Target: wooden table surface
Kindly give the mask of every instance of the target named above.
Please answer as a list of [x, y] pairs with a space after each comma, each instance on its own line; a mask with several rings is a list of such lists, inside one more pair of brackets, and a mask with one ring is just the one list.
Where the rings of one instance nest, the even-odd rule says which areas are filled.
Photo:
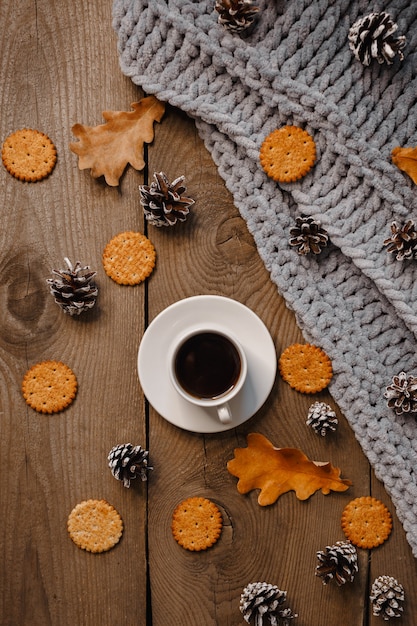
[[[406, 589], [405, 615], [395, 623], [415, 626], [417, 618], [417, 566], [389, 497], [375, 477], [348, 424], [327, 392], [310, 397], [295, 392], [278, 376], [266, 404], [247, 423], [223, 433], [204, 435], [182, 430], [162, 418], [146, 401], [137, 376], [137, 351], [145, 329], [158, 313], [176, 301], [198, 294], [218, 294], [238, 300], [258, 314], [271, 333], [278, 355], [290, 344], [304, 339], [260, 260], [253, 241], [198, 134], [193, 121], [169, 106], [146, 153], [146, 169], [141, 173], [129, 167], [116, 188], [78, 169], [77, 157], [69, 150], [74, 123], [101, 125], [104, 110], [126, 110], [144, 95], [119, 69], [110, 0], [0, 0], [1, 73], [0, 106], [1, 140], [23, 126], [44, 131], [57, 146], [58, 160], [51, 177], [37, 183], [22, 183], [1, 168], [0, 290], [1, 544], [1, 626], [197, 626], [237, 626], [244, 623], [239, 607], [240, 593], [249, 582], [266, 581], [287, 591], [288, 604], [299, 616], [295, 623], [304, 626], [360, 626], [386, 623], [372, 616], [368, 595], [376, 575], [394, 575]], [[346, 493], [316, 494], [302, 503], [291, 491], [269, 507], [259, 507], [256, 492], [241, 496], [225, 466], [237, 447], [244, 447], [249, 432], [261, 432], [277, 447], [298, 447], [312, 459], [333, 462], [353, 484]], [[387, 542], [373, 551], [359, 550], [359, 572], [352, 584], [324, 586], [315, 575], [316, 552], [344, 538], [340, 524], [341, 511], [352, 498], [370, 494], [384, 501], [394, 516], [393, 532]], [[47, 417], [29, 408], [21, 395], [21, 381], [29, 366], [46, 359], [62, 360], [73, 369], [80, 385], [76, 400], [67, 410]], [[67, 534], [67, 515], [78, 502], [91, 498], [105, 499], [117, 509], [125, 524], [121, 542], [107, 553], [94, 555], [76, 547]], [[183, 174], [196, 204], [188, 221], [172, 229], [145, 227], [137, 186], [150, 179], [155, 171], [165, 171], [170, 179]], [[157, 250], [157, 265], [148, 282], [133, 287], [119, 286], [104, 273], [100, 255], [111, 236], [126, 230], [146, 232]], [[202, 553], [187, 552], [174, 541], [169, 527], [174, 507], [189, 496], [207, 496], [219, 505], [225, 522], [217, 545]], [[96, 308], [78, 319], [66, 315], [54, 302], [46, 284], [52, 268], [63, 267], [64, 256], [96, 269], [100, 292]], [[147, 482], [135, 481], [129, 490], [112, 477], [106, 455], [115, 444], [131, 442], [147, 449], [154, 469]], [[314, 399], [327, 402], [338, 411], [339, 426], [335, 434], [322, 439], [305, 424], [307, 410]]]

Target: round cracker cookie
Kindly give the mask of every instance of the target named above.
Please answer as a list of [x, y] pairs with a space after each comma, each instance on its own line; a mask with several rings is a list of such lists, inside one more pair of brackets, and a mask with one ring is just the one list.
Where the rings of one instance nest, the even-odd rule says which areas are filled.
[[292, 344], [284, 350], [279, 359], [279, 370], [282, 377], [290, 386], [298, 391], [305, 393], [316, 393], [324, 389], [329, 383], [333, 375], [331, 362], [327, 354], [319, 347], [309, 344]]
[[140, 232], [127, 231], [118, 234], [109, 241], [104, 250], [102, 259], [105, 271], [109, 277], [119, 284], [126, 285], [135, 285], [140, 283], [150, 275], [155, 265], [156, 255], [155, 248], [149, 239]]
[[268, 175], [274, 180], [278, 182], [292, 182], [301, 178], [307, 174], [314, 164], [316, 159], [316, 146], [314, 140], [308, 132], [296, 126], [287, 125], [271, 132], [264, 140], [260, 149], [260, 161], [263, 168]]
[[49, 414], [61, 411], [72, 403], [77, 391], [77, 380], [75, 375], [71, 369], [66, 365], [59, 361], [50, 360], [41, 362], [34, 365], [26, 372], [22, 382], [22, 392], [27, 404], [32, 408], [39, 412]]
[[341, 519], [342, 528], [346, 536], [352, 543], [361, 548], [368, 549], [374, 548], [383, 543], [390, 535], [392, 528], [392, 516], [388, 509], [382, 502], [371, 496], [364, 496], [354, 499], [348, 503], [343, 511]]
[[16, 178], [23, 181], [30, 182], [35, 182], [46, 178], [52, 171], [55, 165], [57, 158], [57, 152], [55, 146], [49, 137], [40, 131], [26, 128], [16, 131], [7, 137], [3, 144], [2, 151], [2, 161], [8, 172]]
[[106, 551], [110, 549], [119, 542], [123, 531], [123, 523], [119, 514], [113, 506], [104, 500], [89, 499], [76, 505], [68, 517], [67, 526], [68, 532], [73, 542], [79, 547], [89, 552], [98, 553]]
[[223, 522], [220, 510], [215, 503], [206, 498], [200, 497], [191, 497], [178, 504], [173, 513], [171, 528], [174, 538], [182, 547], [191, 551], [198, 551], [205, 550], [217, 542], [222, 530]]

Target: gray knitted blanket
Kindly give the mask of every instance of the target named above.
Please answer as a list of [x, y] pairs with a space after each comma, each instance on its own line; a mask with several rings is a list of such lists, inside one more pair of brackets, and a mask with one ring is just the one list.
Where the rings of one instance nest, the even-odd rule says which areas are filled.
[[[260, 255], [278, 289], [296, 315], [306, 340], [322, 347], [331, 357], [335, 374], [329, 390], [347, 418], [377, 475], [390, 495], [416, 558], [417, 552], [417, 420], [414, 414], [397, 415], [387, 406], [383, 391], [401, 370], [417, 376], [417, 261], [399, 261], [383, 247], [393, 221], [417, 220], [417, 186], [390, 162], [393, 146], [417, 146], [417, 3], [406, 0], [376, 0], [370, 9], [368, 0], [256, 0], [260, 10], [255, 26], [247, 35], [232, 34], [218, 24], [213, 0], [114, 0], [113, 14], [122, 71], [147, 92], [180, 108], [194, 118], [200, 133], [255, 240]], [[259, 147], [267, 134], [286, 123], [302, 127], [312, 135], [317, 145], [317, 163], [305, 178], [290, 184], [278, 184], [267, 177], [259, 163]], [[407, 38], [403, 62], [397, 57], [393, 64], [363, 66], [348, 48], [348, 30], [359, 17], [385, 9], [398, 25], [397, 34]], [[300, 214], [314, 216], [328, 232], [331, 243], [319, 256], [301, 256], [288, 243], [289, 231]]]

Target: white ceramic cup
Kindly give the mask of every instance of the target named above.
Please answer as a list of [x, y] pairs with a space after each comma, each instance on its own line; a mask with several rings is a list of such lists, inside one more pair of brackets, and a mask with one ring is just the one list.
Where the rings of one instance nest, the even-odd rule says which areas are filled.
[[219, 326], [200, 325], [190, 329], [176, 337], [171, 346], [168, 355], [169, 370], [172, 383], [177, 392], [189, 402], [201, 407], [215, 407], [218, 418], [222, 423], [230, 423], [233, 417], [229, 403], [241, 390], [247, 375], [247, 361], [245, 353], [241, 345], [229, 331]]

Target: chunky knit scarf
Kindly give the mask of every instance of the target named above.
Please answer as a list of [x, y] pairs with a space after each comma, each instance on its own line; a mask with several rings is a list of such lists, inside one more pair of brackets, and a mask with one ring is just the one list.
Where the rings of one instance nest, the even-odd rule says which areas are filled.
[[[200, 133], [255, 240], [260, 255], [278, 289], [293, 310], [306, 340], [322, 347], [331, 358], [335, 374], [329, 390], [347, 418], [377, 475], [389, 493], [417, 558], [417, 421], [415, 413], [397, 414], [385, 404], [384, 389], [400, 371], [417, 376], [417, 260], [398, 261], [383, 245], [394, 219], [400, 224], [417, 217], [417, 186], [390, 161], [393, 146], [417, 146], [417, 3], [406, 0], [376, 0], [371, 8], [366, 0], [256, 0], [260, 8], [256, 23], [248, 34], [233, 34], [219, 24], [213, 0], [114, 0], [113, 14], [122, 71], [147, 92], [182, 109], [195, 119]], [[259, 163], [259, 150], [263, 140], [273, 129], [288, 124], [302, 127], [312, 135], [317, 145], [317, 163], [303, 179], [293, 183], [279, 184], [267, 177]], [[397, 56], [392, 65], [373, 63], [366, 68], [354, 56], [348, 46], [348, 31], [355, 21], [372, 11], [387, 11], [398, 25], [397, 34], [408, 38], [402, 62]], [[288, 244], [289, 232], [299, 214], [311, 216], [327, 230], [331, 243], [319, 256], [301, 256]]]

